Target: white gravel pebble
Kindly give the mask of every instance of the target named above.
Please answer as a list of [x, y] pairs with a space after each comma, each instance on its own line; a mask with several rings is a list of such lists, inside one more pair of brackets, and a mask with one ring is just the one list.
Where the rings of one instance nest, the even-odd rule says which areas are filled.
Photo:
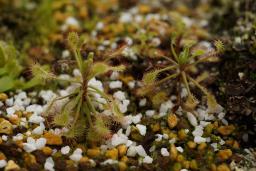
[[126, 144], [128, 139], [128, 138], [126, 135], [122, 135], [114, 134], [111, 139], [111, 143], [113, 146], [117, 146], [121, 144]]
[[56, 94], [52, 92], [54, 91], [49, 90], [42, 90], [41, 92], [40, 90], [39, 97], [42, 97], [45, 102], [49, 102], [50, 101], [55, 97], [56, 97]]
[[0, 160], [0, 168], [4, 168], [7, 164], [6, 160]]
[[72, 153], [77, 154], [82, 154], [82, 149], [78, 148]]
[[92, 78], [90, 81], [89, 79], [88, 86], [92, 86], [102, 91], [104, 91], [102, 82], [96, 79], [97, 78]]
[[169, 138], [168, 134], [165, 134], [164, 132], [163, 137], [164, 139], [168, 139]]
[[23, 134], [19, 133], [15, 136], [13, 136], [13, 141], [18, 141], [23, 139]]
[[222, 120], [221, 120], [224, 125], [228, 125], [228, 121], [227, 120], [223, 118]]
[[127, 112], [127, 108], [130, 103], [130, 101], [126, 99], [124, 100], [120, 103], [118, 105], [119, 108], [122, 113], [123, 113]]
[[163, 136], [164, 135], [158, 134], [156, 134], [157, 138], [154, 140], [158, 142], [162, 140]]
[[127, 156], [131, 157], [135, 157], [137, 153], [135, 146], [130, 146], [127, 151]]
[[7, 141], [8, 140], [8, 136], [4, 135], [2, 135], [2, 139], [3, 141]]
[[5, 102], [7, 106], [13, 106], [14, 100], [13, 98], [9, 98], [8, 100], [7, 98]]
[[44, 165], [44, 169], [50, 171], [54, 171], [55, 170], [54, 167], [54, 162], [52, 158], [53, 157], [48, 157], [46, 160], [45, 164]]
[[206, 138], [204, 138], [200, 136], [195, 136], [194, 138], [194, 142], [198, 144], [205, 142], [206, 142]]
[[34, 114], [30, 116], [29, 121], [30, 123], [34, 123], [38, 124], [44, 121], [45, 119], [42, 117], [35, 114]]
[[136, 124], [140, 122], [142, 117], [142, 114], [140, 113], [134, 116], [131, 117], [133, 118], [131, 118], [133, 123]]
[[218, 119], [220, 119], [220, 120], [224, 118], [225, 114], [226, 113], [222, 112], [218, 114]]
[[147, 127], [146, 126], [141, 124], [137, 124], [136, 127], [138, 128], [139, 132], [142, 136], [145, 136], [146, 134]]
[[33, 112], [35, 114], [40, 115], [43, 111], [43, 107], [41, 105], [33, 104], [34, 105], [30, 105], [26, 107], [26, 111], [29, 112]]
[[15, 113], [15, 109], [12, 107], [10, 107], [6, 109], [7, 115], [11, 116], [12, 115]]
[[152, 158], [149, 156], [145, 156], [143, 160], [143, 163], [151, 164], [153, 162], [153, 158]]
[[135, 86], [135, 81], [131, 81], [127, 83], [129, 84], [128, 85], [130, 89], [133, 89]]
[[71, 16], [67, 18], [65, 22], [66, 22], [67, 25], [75, 26], [78, 27], [79, 25], [79, 23], [77, 19]]
[[164, 156], [169, 156], [169, 152], [168, 152], [167, 148], [161, 148], [161, 155]]
[[130, 147], [133, 143], [134, 142], [130, 140], [129, 139], [125, 145], [128, 147]]
[[155, 110], [148, 110], [145, 112], [146, 116], [151, 117], [155, 114]]
[[177, 151], [181, 152], [182, 154], [184, 151], [184, 149], [183, 148], [179, 146], [180, 147], [176, 147]]
[[41, 125], [32, 130], [32, 133], [38, 135], [42, 135], [45, 129], [45, 126], [42, 121], [40, 124]]
[[224, 145], [225, 143], [225, 142], [222, 138], [219, 143], [220, 145]]
[[200, 124], [199, 126], [196, 126], [194, 131], [191, 133], [195, 136], [202, 136], [203, 134], [203, 128]]
[[70, 52], [68, 50], [64, 50], [63, 52], [62, 50], [62, 58], [64, 58], [64, 59], [70, 56]]
[[210, 122], [202, 121], [200, 121], [200, 125], [203, 127], [206, 127], [209, 123], [210, 125]]
[[130, 135], [131, 131], [131, 126], [128, 126], [125, 132], [125, 135], [128, 136]]
[[161, 104], [159, 111], [160, 115], [163, 116], [167, 114], [169, 110], [171, 110], [172, 109], [174, 105], [171, 100], [169, 100]]
[[64, 155], [68, 154], [70, 151], [70, 147], [68, 146], [63, 147], [61, 149], [61, 153]]
[[147, 99], [145, 98], [141, 99], [139, 102], [139, 106], [142, 107], [146, 105]]
[[44, 138], [40, 138], [36, 140], [34, 138], [30, 137], [27, 138], [27, 143], [23, 143], [23, 149], [27, 152], [29, 153], [34, 151], [38, 149], [43, 149], [41, 148], [45, 147], [46, 143], [46, 139]]
[[192, 113], [188, 112], [187, 113], [187, 117], [191, 125], [196, 126], [198, 125], [198, 123], [196, 118]]
[[82, 150], [79, 148], [77, 148], [73, 153], [73, 154], [69, 156], [70, 159], [76, 162], [78, 162], [82, 157]]
[[46, 139], [44, 138], [40, 138], [36, 140], [36, 145], [35, 143], [36, 149], [43, 149], [41, 148], [45, 147], [46, 143]]
[[146, 152], [143, 147], [142, 145], [138, 145], [140, 146], [136, 146], [135, 149], [138, 155], [142, 157], [143, 157], [147, 156]]
[[126, 13], [122, 13], [120, 18], [119, 19], [120, 22], [123, 23], [127, 23], [131, 22], [133, 18], [132, 16], [133, 15], [127, 12]]
[[173, 138], [169, 140], [169, 143], [172, 144], [176, 143], [176, 138]]
[[126, 99], [125, 94], [125, 93], [121, 91], [118, 91], [114, 93], [113, 96], [115, 98], [121, 101]]
[[28, 143], [23, 143], [23, 148], [25, 151], [29, 153], [35, 151], [36, 150], [36, 146], [34, 144]]
[[218, 149], [218, 144], [216, 143], [212, 143], [211, 146], [213, 147], [214, 151], [217, 151]]
[[122, 88], [122, 82], [117, 80], [118, 81], [111, 81], [109, 84], [109, 86], [111, 89]]
[[108, 165], [117, 164], [119, 162], [117, 161], [112, 159], [108, 159], [106, 160], [100, 164], [104, 165]]

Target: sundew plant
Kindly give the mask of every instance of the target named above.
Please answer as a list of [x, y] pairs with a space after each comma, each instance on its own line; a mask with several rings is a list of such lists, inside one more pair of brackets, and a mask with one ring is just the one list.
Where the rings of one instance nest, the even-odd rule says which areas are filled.
[[[64, 96], [58, 97], [51, 101], [45, 113], [53, 116], [53, 125], [68, 128], [68, 131], [63, 135], [69, 138], [85, 137], [91, 141], [97, 141], [109, 137], [111, 133], [109, 126], [114, 122], [120, 121], [122, 115], [118, 107], [112, 97], [105, 93], [102, 83], [94, 78], [97, 76], [112, 71], [123, 71], [126, 67], [122, 65], [116, 66], [111, 66], [104, 62], [94, 62], [93, 53], [88, 53], [87, 59], [83, 59], [80, 52], [82, 46], [84, 42], [83, 37], [79, 38], [76, 33], [73, 32], [68, 35], [68, 42], [71, 49], [73, 51], [77, 67], [80, 73], [78, 77], [67, 79], [62, 79], [38, 65], [35, 65], [32, 70], [36, 77], [40, 76], [44, 81], [65, 81], [70, 83], [72, 88], [68, 95]], [[112, 115], [108, 116], [101, 113], [104, 111], [111, 111]], [[55, 106], [59, 104], [58, 102], [62, 102], [60, 109], [56, 110]]]
[[[167, 60], [167, 64], [160, 68], [155, 69], [144, 74], [143, 78], [143, 82], [145, 86], [139, 89], [138, 92], [139, 95], [144, 95], [149, 92], [156, 90], [156, 88], [167, 82], [171, 80], [176, 80], [178, 92], [178, 105], [181, 105], [184, 109], [192, 111], [196, 107], [199, 102], [191, 91], [191, 86], [194, 86], [201, 90], [201, 91], [207, 98], [208, 112], [213, 113], [218, 110], [220, 106], [217, 103], [215, 98], [211, 92], [210, 92], [204, 87], [199, 83], [204, 80], [207, 76], [204, 74], [199, 80], [193, 78], [191, 73], [192, 69], [196, 67], [197, 64], [204, 62], [211, 62], [215, 61], [219, 54], [223, 52], [224, 48], [223, 43], [218, 40], [214, 42], [215, 49], [208, 51], [203, 50], [199, 49], [192, 51], [192, 47], [196, 44], [194, 42], [190, 42], [185, 45], [182, 51], [178, 53], [175, 46], [175, 38], [171, 44], [171, 51], [172, 57], [165, 56], [161, 56]], [[188, 94], [186, 98], [184, 103], [182, 103], [181, 94], [181, 88], [182, 84], [184, 86]]]

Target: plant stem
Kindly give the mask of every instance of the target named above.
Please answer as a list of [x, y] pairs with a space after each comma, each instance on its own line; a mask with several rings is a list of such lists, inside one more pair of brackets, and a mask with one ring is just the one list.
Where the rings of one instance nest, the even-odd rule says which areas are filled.
[[78, 104], [76, 110], [74, 121], [74, 123], [75, 125], [79, 117], [81, 109], [82, 101], [82, 97], [81, 99], [83, 92], [82, 90], [81, 93], [80, 91], [77, 97], [76, 96], [75, 104]]
[[178, 63], [169, 57], [163, 55], [159, 56], [162, 57], [167, 60], [171, 62], [176, 65], [178, 65]]
[[176, 65], [171, 65], [173, 66], [169, 66], [159, 70], [158, 69], [159, 73], [164, 71], [171, 70], [178, 68], [178, 66]]
[[86, 96], [86, 100], [89, 108], [90, 108], [93, 113], [97, 113], [97, 112], [94, 106], [93, 105], [91, 100], [89, 96]]
[[83, 71], [83, 66], [82, 68], [83, 64], [82, 66], [83, 63], [80, 53], [79, 49], [73, 49], [76, 61], [80, 71]]
[[179, 61], [179, 59], [176, 52], [172, 43], [171, 44], [171, 51], [174, 57], [177, 62]]
[[208, 59], [212, 57], [217, 57], [218, 53], [214, 51], [212, 53], [210, 52], [202, 56], [201, 57], [200, 59], [195, 62], [192, 63], [187, 66], [188, 67], [195, 65], [199, 63], [204, 62]]
[[183, 81], [188, 92], [188, 95], [191, 96], [192, 95], [190, 90], [189, 86], [186, 75], [184, 71], [181, 72], [181, 73]]
[[94, 92], [95, 92], [102, 96], [105, 100], [110, 101], [109, 97], [103, 92], [100, 90], [92, 86], [87, 86], [90, 88], [94, 90]]
[[208, 95], [209, 94], [206, 88], [200, 85], [199, 83], [189, 76], [188, 77], [191, 82], [193, 82], [193, 84], [197, 87], [206, 95]]
[[164, 82], [169, 80], [170, 79], [177, 77], [180, 73], [175, 73], [177, 74], [173, 74], [157, 82], [155, 85], [158, 85], [164, 83]]
[[89, 107], [87, 103], [88, 102], [83, 102], [82, 107], [83, 110], [86, 115], [87, 118], [90, 126], [92, 129], [93, 125], [91, 115], [91, 110], [90, 112]]

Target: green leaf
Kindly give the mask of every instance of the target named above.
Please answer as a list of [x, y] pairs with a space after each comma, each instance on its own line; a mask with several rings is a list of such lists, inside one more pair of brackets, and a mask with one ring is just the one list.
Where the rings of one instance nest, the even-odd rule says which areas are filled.
[[44, 81], [43, 83], [42, 80], [40, 78], [36, 77], [35, 77], [30, 80], [26, 82], [22, 85], [22, 89], [25, 89], [23, 90], [28, 89], [29, 89], [36, 86], [41, 85], [43, 85]]
[[62, 112], [64, 113], [58, 114], [55, 116], [54, 115], [54, 119], [53, 123], [58, 126], [67, 126], [69, 123], [70, 117], [68, 112], [66, 111]]
[[76, 123], [69, 126], [71, 127], [67, 128], [70, 130], [66, 133], [63, 135], [67, 138], [75, 138], [83, 136], [85, 133], [87, 125], [86, 124], [86, 118], [82, 115], [80, 115], [80, 116]]
[[3, 67], [5, 63], [6, 59], [4, 51], [2, 46], [2, 42], [0, 42], [0, 67]]
[[189, 47], [185, 47], [184, 49], [180, 54], [178, 60], [179, 58], [179, 63], [182, 64], [183, 64], [187, 63], [189, 58], [189, 54], [190, 48]]
[[201, 49], [197, 49], [199, 50], [195, 50], [192, 55], [192, 57], [195, 57], [200, 56], [206, 53], [205, 52], [205, 51]]
[[0, 69], [0, 76], [6, 75], [8, 73], [5, 67], [1, 68]]
[[41, 80], [42, 81], [50, 80], [54, 78], [55, 76], [54, 74], [50, 72], [50, 67], [48, 65], [44, 65], [34, 64], [31, 69], [33, 76]]
[[155, 71], [151, 71], [145, 74], [144, 75], [142, 80], [144, 83], [145, 84], [151, 84], [155, 83], [156, 79], [157, 79], [158, 75], [161, 71], [162, 70], [153, 70]]
[[148, 84], [144, 86], [139, 88], [136, 90], [136, 94], [139, 96], [144, 96], [148, 94], [148, 93], [153, 91], [155, 89], [155, 85], [153, 84]]
[[209, 113], [213, 113], [218, 112], [219, 108], [219, 105], [216, 100], [214, 96], [213, 94], [212, 96], [212, 94], [208, 92], [207, 95], [207, 101], [208, 111]]
[[225, 48], [223, 42], [220, 40], [216, 40], [214, 43], [215, 46], [218, 53], [220, 53], [224, 52]]
[[0, 75], [7, 75], [12, 77], [16, 77], [19, 76], [22, 70], [22, 66], [18, 63], [17, 54], [17, 52], [14, 46], [7, 44], [4, 42], [0, 41]]
[[3, 92], [13, 89], [15, 85], [15, 81], [12, 77], [6, 76], [2, 77], [0, 79], [0, 92]]
[[71, 48], [76, 49], [78, 48], [79, 41], [79, 37], [77, 33], [75, 32], [71, 32], [70, 34], [69, 32], [68, 39], [68, 44], [69, 44]]
[[110, 129], [106, 126], [106, 122], [105, 118], [104, 118], [100, 116], [96, 116], [95, 123], [94, 121], [94, 126], [90, 128], [89, 129], [89, 130], [87, 134], [87, 139], [92, 142], [99, 142], [103, 141], [103, 140], [111, 135], [111, 133]]
[[161, 104], [162, 103], [167, 100], [168, 100], [168, 96], [166, 92], [162, 91], [159, 92], [157, 92], [154, 96], [153, 94], [152, 98], [150, 98], [152, 103], [155, 108], [159, 107]]
[[120, 72], [124, 71], [126, 68], [124, 65], [119, 65], [117, 66], [112, 66], [110, 70]]
[[19, 76], [22, 70], [22, 67], [18, 62], [16, 58], [11, 58], [13, 59], [8, 59], [6, 64], [5, 67], [7, 74], [12, 77], [15, 78]]
[[120, 72], [124, 70], [125, 68], [125, 66], [124, 65], [114, 66], [109, 66], [108, 64], [101, 62], [96, 62], [98, 63], [94, 63], [91, 70], [91, 74], [90, 74], [89, 78], [92, 78], [98, 75], [104, 74], [108, 72], [109, 71], [116, 71]]
[[197, 106], [199, 102], [193, 94], [192, 94], [188, 96], [185, 103], [184, 102], [184, 107], [188, 110], [194, 110], [196, 106]]

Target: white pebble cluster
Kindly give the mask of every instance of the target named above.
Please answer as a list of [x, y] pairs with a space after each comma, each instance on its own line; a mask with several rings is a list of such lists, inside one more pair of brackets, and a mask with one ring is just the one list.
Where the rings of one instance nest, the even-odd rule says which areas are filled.
[[34, 151], [36, 150], [43, 149], [41, 148], [45, 147], [46, 143], [46, 139], [44, 138], [40, 138], [36, 140], [34, 138], [30, 137], [27, 138], [27, 143], [23, 143], [23, 149], [27, 152], [29, 153]]
[[78, 162], [82, 157], [82, 150], [79, 148], [77, 148], [73, 153], [73, 154], [69, 156], [70, 159], [76, 162]]
[[54, 170], [54, 165], [55, 165], [53, 160], [52, 157], [48, 157], [46, 160], [44, 165], [44, 169], [50, 171], [54, 171], [55, 169]]

